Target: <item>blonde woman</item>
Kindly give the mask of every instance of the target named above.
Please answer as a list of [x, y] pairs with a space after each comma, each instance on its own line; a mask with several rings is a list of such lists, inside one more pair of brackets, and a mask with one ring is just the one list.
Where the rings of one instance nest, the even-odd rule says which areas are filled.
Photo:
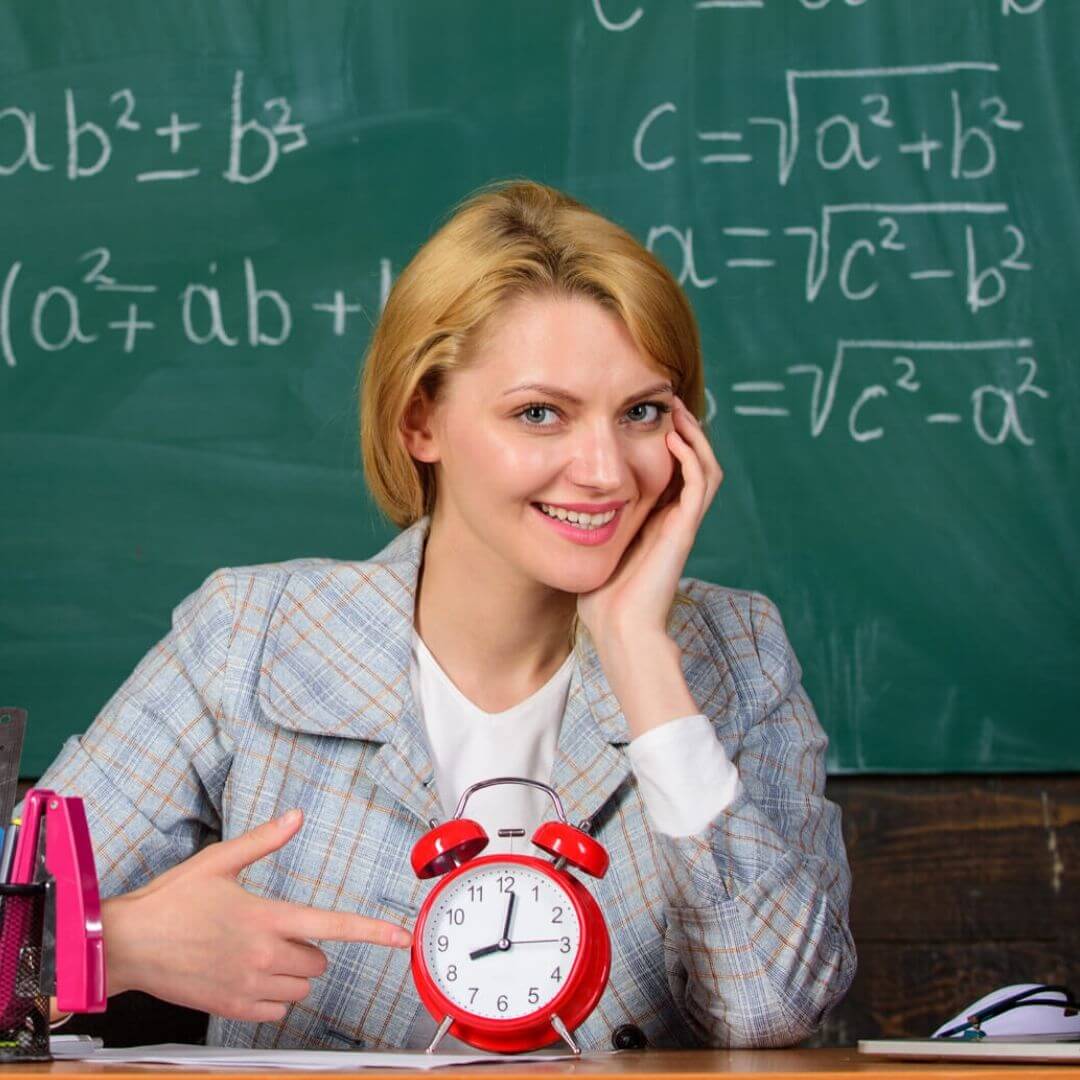
[[[221, 1045], [427, 1047], [434, 1029], [410, 979], [409, 928], [431, 884], [412, 874], [409, 850], [433, 821], [447, 818], [468, 784], [496, 775], [526, 776], [553, 784], [573, 822], [584, 822], [612, 858], [606, 877], [589, 881], [613, 938], [611, 979], [596, 1009], [573, 1035], [581, 1048], [790, 1045], [810, 1035], [851, 984], [856, 959], [847, 921], [850, 881], [837, 807], [823, 797], [825, 742], [775, 605], [763, 596], [680, 575], [723, 474], [700, 422], [705, 397], [699, 336], [689, 302], [666, 269], [627, 232], [568, 196], [537, 183], [499, 183], [468, 198], [416, 254], [393, 287], [363, 363], [359, 428], [366, 481], [377, 506], [402, 531], [378, 554], [351, 562], [317, 558], [218, 570], [175, 609], [172, 630], [140, 664], [82, 737], [71, 738], [40, 783], [86, 798], [101, 881], [110, 993], [134, 988], [211, 1013], [208, 1042]], [[549, 807], [533, 788], [500, 786], [479, 791], [468, 808], [493, 838], [487, 851], [522, 850]]]

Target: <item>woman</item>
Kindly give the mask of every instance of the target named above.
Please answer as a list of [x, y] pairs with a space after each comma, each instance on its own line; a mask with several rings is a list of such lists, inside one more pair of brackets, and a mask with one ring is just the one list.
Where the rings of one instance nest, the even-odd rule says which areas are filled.
[[[366, 357], [361, 390], [361, 438], [366, 479], [378, 505], [403, 532], [367, 562], [310, 559], [217, 571], [175, 610], [172, 630], [141, 663], [83, 736], [70, 739], [40, 784], [86, 798], [101, 883], [110, 993], [133, 987], [211, 1013], [208, 1043], [224, 1045], [426, 1047], [434, 1029], [410, 980], [407, 930], [432, 883], [414, 878], [408, 851], [432, 821], [448, 817], [468, 783], [495, 775], [528, 775], [553, 784], [573, 821], [584, 821], [612, 858], [608, 875], [589, 884], [608, 920], [613, 949], [611, 980], [596, 1010], [574, 1033], [583, 1050], [644, 1042], [658, 1046], [775, 1046], [805, 1039], [848, 988], [856, 966], [847, 920], [850, 880], [837, 807], [823, 797], [825, 736], [800, 683], [801, 673], [774, 605], [763, 596], [679, 576], [723, 475], [698, 420], [704, 393], [700, 343], [690, 304], [667, 270], [627, 232], [567, 196], [535, 183], [500, 183], [468, 200], [417, 253], [393, 288]], [[468, 804], [500, 850], [523, 850], [546, 808], [530, 788], [493, 787]]]

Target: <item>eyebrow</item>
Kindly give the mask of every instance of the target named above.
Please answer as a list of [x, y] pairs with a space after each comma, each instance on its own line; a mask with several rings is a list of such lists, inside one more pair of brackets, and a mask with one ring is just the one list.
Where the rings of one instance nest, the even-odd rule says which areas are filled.
[[[584, 404], [581, 400], [567, 391], [543, 384], [535, 383], [523, 383], [504, 391], [503, 397], [519, 391], [530, 390], [551, 397], [563, 400], [575, 405]], [[673, 388], [671, 382], [663, 382], [628, 396], [622, 404], [626, 405], [642, 397], [667, 392], [673, 393]]]

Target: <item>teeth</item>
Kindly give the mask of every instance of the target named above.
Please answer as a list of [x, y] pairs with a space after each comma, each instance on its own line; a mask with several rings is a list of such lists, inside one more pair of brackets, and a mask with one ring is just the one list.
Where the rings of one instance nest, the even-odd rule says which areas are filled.
[[539, 503], [538, 505], [543, 512], [560, 520], [568, 521], [582, 528], [597, 528], [611, 521], [618, 511], [613, 510], [600, 514], [589, 514], [570, 511], [547, 504]]

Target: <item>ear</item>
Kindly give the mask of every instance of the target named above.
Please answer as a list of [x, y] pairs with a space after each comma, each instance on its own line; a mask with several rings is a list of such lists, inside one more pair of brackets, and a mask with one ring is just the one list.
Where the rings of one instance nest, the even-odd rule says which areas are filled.
[[414, 459], [429, 463], [440, 461], [440, 455], [434, 427], [435, 405], [425, 390], [421, 386], [415, 392], [401, 419], [400, 426], [403, 443], [407, 451]]

